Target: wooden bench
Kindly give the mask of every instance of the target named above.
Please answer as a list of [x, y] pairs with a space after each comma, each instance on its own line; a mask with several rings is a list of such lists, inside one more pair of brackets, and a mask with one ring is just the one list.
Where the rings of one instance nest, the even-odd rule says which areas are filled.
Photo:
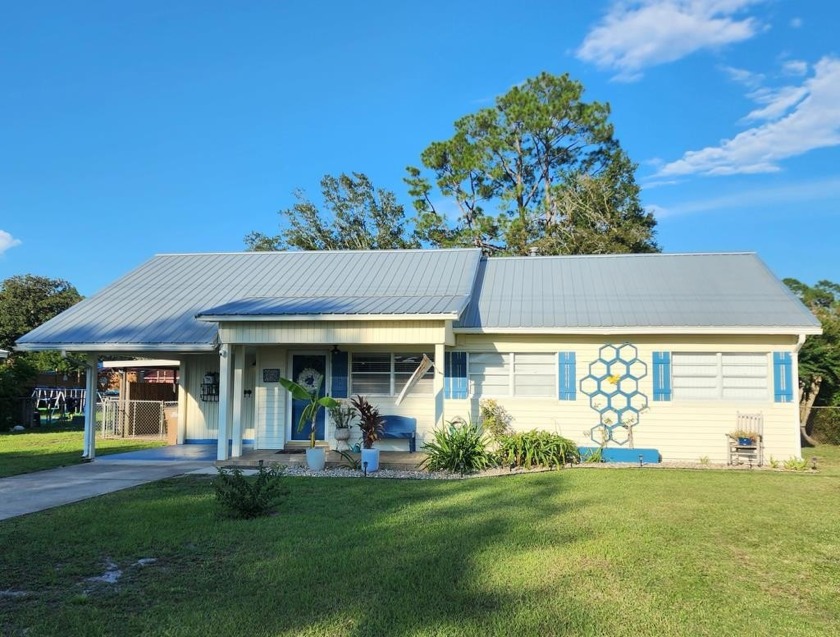
[[392, 415], [385, 415], [383, 432], [380, 438], [387, 439], [408, 439], [409, 445], [409, 450], [412, 454], [416, 452], [416, 419], [411, 417]]

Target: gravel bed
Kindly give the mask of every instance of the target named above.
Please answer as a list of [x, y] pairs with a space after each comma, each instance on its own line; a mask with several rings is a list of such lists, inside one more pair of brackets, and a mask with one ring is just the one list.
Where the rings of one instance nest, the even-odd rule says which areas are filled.
[[[311, 471], [304, 465], [280, 465], [284, 471], [284, 475], [299, 477], [328, 478], [364, 478], [424, 480], [457, 480], [539, 473], [554, 471], [550, 469], [540, 468], [527, 470], [521, 469], [493, 468], [482, 472], [465, 475], [447, 472], [432, 472], [421, 470], [402, 470], [384, 469], [364, 475], [362, 471], [344, 467], [326, 469], [322, 471]], [[673, 462], [645, 464], [641, 467], [636, 463], [584, 463], [565, 468], [574, 470], [583, 469], [678, 469], [743, 471], [756, 470], [766, 471], [768, 470], [777, 471], [767, 466], [762, 467], [745, 465], [703, 464], [695, 462]], [[256, 469], [247, 469], [242, 472], [248, 476], [257, 473]]]

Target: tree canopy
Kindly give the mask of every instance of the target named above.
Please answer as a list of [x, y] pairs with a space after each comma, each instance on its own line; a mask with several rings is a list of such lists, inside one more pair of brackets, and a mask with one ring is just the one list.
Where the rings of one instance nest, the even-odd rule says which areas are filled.
[[403, 206], [398, 203], [394, 193], [384, 189], [376, 189], [366, 174], [354, 172], [350, 175], [343, 173], [338, 176], [325, 175], [320, 183], [323, 202], [322, 208], [307, 198], [302, 190], [295, 191], [297, 202], [290, 208], [278, 212], [288, 222], [288, 226], [274, 237], [253, 231], [244, 238], [248, 249], [262, 251], [292, 249], [311, 250], [386, 249], [414, 248], [420, 246], [408, 227]]
[[[565, 75], [557, 76], [544, 73], [498, 97], [494, 106], [457, 119], [452, 138], [431, 143], [421, 154], [422, 165], [433, 174], [433, 184], [420, 168], [409, 166], [407, 180], [417, 213], [416, 234], [421, 241], [438, 247], [478, 245], [490, 253], [525, 254], [535, 248], [544, 254], [570, 254], [660, 251], [654, 237], [656, 222], [652, 214], [641, 207], [634, 166], [615, 137], [608, 104], [582, 101], [584, 86]], [[457, 206], [457, 220], [450, 221], [432, 186], [436, 186], [442, 199]]]
[[9, 349], [17, 339], [83, 299], [75, 287], [65, 280], [55, 279], [28, 274], [9, 277], [0, 284], [0, 347]]
[[840, 407], [840, 285], [826, 280], [819, 281], [815, 286], [810, 286], [792, 278], [788, 278], [783, 281], [816, 316], [820, 321], [823, 331], [821, 335], [808, 337], [799, 354], [800, 402], [800, 418], [803, 436], [811, 443], [816, 442], [810, 438], [812, 428], [812, 408], [816, 406], [825, 406], [832, 405]]

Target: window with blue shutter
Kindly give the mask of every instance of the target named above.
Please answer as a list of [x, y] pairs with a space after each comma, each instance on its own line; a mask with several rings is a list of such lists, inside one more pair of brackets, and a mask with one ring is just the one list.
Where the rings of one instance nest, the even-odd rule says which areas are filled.
[[792, 375], [792, 357], [790, 352], [773, 352], [773, 358], [774, 380], [774, 396], [775, 402], [792, 402], [793, 398]]
[[670, 401], [672, 395], [671, 372], [671, 356], [670, 352], [653, 352], [653, 364], [652, 368], [653, 384], [653, 401]]
[[349, 359], [348, 352], [344, 351], [332, 352], [332, 378], [331, 389], [333, 398], [348, 398], [348, 363]]
[[464, 399], [468, 398], [467, 362], [467, 352], [445, 352], [445, 359], [444, 390], [444, 397], [454, 399]]
[[559, 400], [576, 400], [576, 352], [558, 352], [558, 392]]

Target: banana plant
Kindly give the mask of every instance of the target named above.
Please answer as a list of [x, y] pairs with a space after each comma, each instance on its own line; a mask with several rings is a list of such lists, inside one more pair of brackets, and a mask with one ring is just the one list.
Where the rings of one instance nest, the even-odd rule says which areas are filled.
[[292, 396], [295, 400], [309, 401], [302, 413], [297, 428], [298, 432], [302, 432], [308, 422], [311, 422], [310, 443], [310, 448], [314, 448], [316, 444], [316, 421], [319, 410], [323, 408], [331, 409], [340, 406], [338, 402], [330, 396], [319, 397], [318, 394], [322, 380], [321, 380], [312, 392], [308, 390], [299, 384], [289, 379], [281, 378], [279, 382]]

